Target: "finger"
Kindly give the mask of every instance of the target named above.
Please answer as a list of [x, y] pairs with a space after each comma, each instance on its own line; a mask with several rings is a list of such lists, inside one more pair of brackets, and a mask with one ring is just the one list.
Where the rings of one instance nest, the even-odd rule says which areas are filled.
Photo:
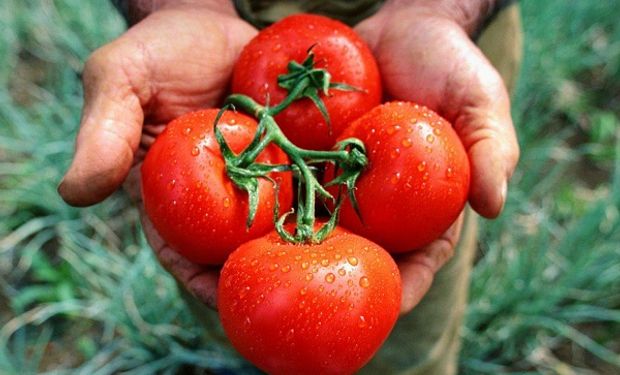
[[[486, 218], [493, 218], [499, 215], [503, 208], [506, 199], [508, 182], [513, 173], [519, 158], [519, 148], [510, 112], [510, 98], [501, 77], [476, 47], [472, 45], [472, 51], [469, 55], [469, 69], [462, 69], [459, 74], [465, 74], [469, 77], [454, 77], [462, 82], [467, 82], [467, 89], [461, 89], [462, 94], [457, 96], [459, 102], [456, 113], [452, 115], [454, 126], [467, 151], [471, 167], [471, 180], [469, 201], [474, 210]], [[447, 91], [456, 89], [448, 84]]]
[[150, 221], [141, 208], [141, 219], [144, 232], [147, 239], [161, 265], [191, 294], [204, 304], [212, 309], [216, 309], [217, 303], [217, 289], [219, 278], [219, 271], [218, 267], [203, 266], [189, 261], [167, 245], [155, 230]]
[[137, 49], [130, 49], [129, 54], [122, 48], [113, 43], [96, 51], [86, 63], [83, 74], [84, 95], [85, 101], [80, 127], [76, 141], [74, 157], [71, 164], [58, 188], [59, 193], [66, 202], [75, 206], [87, 206], [103, 200], [118, 188], [127, 175], [134, 159], [134, 154], [139, 145], [143, 115], [141, 100], [148, 100], [148, 94], [134, 89], [142, 86], [144, 71], [136, 57]]
[[411, 311], [421, 300], [431, 287], [436, 272], [453, 256], [455, 247], [459, 239], [463, 220], [463, 214], [461, 214], [457, 220], [441, 237], [422, 249], [414, 251], [398, 258], [397, 260], [402, 282], [402, 297], [400, 314], [403, 315]]

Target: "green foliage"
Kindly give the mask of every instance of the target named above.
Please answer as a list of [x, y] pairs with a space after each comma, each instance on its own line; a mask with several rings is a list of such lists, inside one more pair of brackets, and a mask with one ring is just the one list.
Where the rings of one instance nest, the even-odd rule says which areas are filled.
[[620, 324], [620, 216], [620, 132], [619, 124], [620, 106], [617, 95], [620, 84], [620, 38], [619, 9], [613, 1], [530, 1], [521, 1], [525, 33], [525, 55], [513, 110], [522, 150], [522, 159], [513, 180], [505, 210], [499, 220], [484, 222], [480, 241], [483, 254], [474, 271], [460, 369], [465, 373], [570, 373], [580, 368], [590, 368], [605, 373], [617, 373], [620, 368], [620, 357], [617, 353]]
[[[246, 364], [233, 354], [203, 339], [199, 326], [181, 300], [175, 282], [158, 265], [141, 234], [136, 214], [121, 193], [101, 204], [84, 210], [67, 207], [56, 194], [56, 186], [69, 161], [82, 103], [79, 73], [89, 52], [121, 33], [124, 25], [106, 0], [4, 0], [0, 9], [0, 225], [0, 373], [74, 372], [91, 374], [173, 372], [191, 367], [247, 371]], [[620, 9], [614, 1], [522, 0], [526, 45], [525, 58], [514, 102], [514, 114], [522, 149], [522, 160], [513, 181], [504, 214], [497, 220], [484, 222], [481, 237], [481, 257], [474, 271], [460, 367], [463, 373], [558, 373], [580, 367], [617, 374], [620, 362], [617, 352], [620, 334], [620, 119]]]

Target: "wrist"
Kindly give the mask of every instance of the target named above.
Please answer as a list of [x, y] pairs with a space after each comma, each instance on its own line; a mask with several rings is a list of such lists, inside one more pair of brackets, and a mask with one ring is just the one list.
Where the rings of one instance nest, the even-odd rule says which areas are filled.
[[159, 10], [172, 8], [205, 9], [215, 12], [230, 15], [236, 15], [236, 12], [231, 1], [221, 0], [112, 0], [113, 4], [122, 14], [127, 22], [130, 26], [136, 24], [149, 15]]
[[444, 18], [454, 22], [460, 26], [470, 37], [476, 35], [480, 29], [502, 4], [510, 1], [504, 0], [388, 0], [385, 5], [386, 10], [394, 10], [399, 11], [406, 7], [413, 10], [419, 14], [425, 14], [431, 16]]

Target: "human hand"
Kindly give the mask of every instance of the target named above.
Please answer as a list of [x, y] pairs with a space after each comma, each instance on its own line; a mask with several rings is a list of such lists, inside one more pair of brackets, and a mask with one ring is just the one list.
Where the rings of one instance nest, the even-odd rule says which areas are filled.
[[[482, 5], [489, 5], [495, 1], [415, 0], [391, 0], [377, 14], [358, 25], [356, 29], [369, 44], [378, 62], [386, 94], [392, 99], [407, 100], [422, 104], [436, 111], [452, 123], [468, 154], [471, 167], [471, 180], [469, 202], [473, 209], [484, 217], [493, 218], [501, 213], [506, 197], [507, 183], [518, 161], [519, 150], [511, 118], [509, 96], [500, 76], [470, 38], [487, 11]], [[460, 233], [463, 220], [463, 214], [441, 238], [423, 248], [398, 258], [403, 285], [402, 314], [406, 313], [415, 307], [430, 288], [434, 275], [453, 255]]]
[[131, 28], [119, 38], [94, 52], [85, 65], [83, 74], [84, 94], [84, 107], [73, 160], [58, 189], [61, 196], [68, 203], [75, 206], [87, 206], [100, 202], [116, 190], [123, 182], [126, 189], [139, 207], [145, 235], [162, 265], [197, 298], [208, 305], [214, 306], [218, 273], [216, 269], [191, 263], [179, 255], [167, 245], [154, 229], [145, 214], [141, 200], [139, 171], [144, 156], [149, 147], [168, 122], [186, 112], [214, 106], [225, 93], [234, 63], [241, 49], [257, 33], [250, 25], [238, 18], [230, 2], [204, 0], [180, 2], [152, 1], [155, 11]]

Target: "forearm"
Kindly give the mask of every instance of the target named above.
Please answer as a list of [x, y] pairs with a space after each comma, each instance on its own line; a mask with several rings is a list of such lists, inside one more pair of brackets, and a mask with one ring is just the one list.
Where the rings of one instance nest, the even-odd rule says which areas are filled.
[[484, 25], [500, 10], [507, 5], [513, 2], [513, 0], [388, 0], [384, 6], [389, 8], [416, 7], [417, 12], [426, 12], [433, 15], [437, 15], [451, 19], [460, 25], [471, 37], [475, 37]]
[[112, 0], [112, 2], [125, 18], [129, 25], [136, 24], [150, 14], [158, 10], [171, 7], [204, 8], [217, 12], [231, 15], [235, 15], [236, 13], [231, 1], [223, 0]]

